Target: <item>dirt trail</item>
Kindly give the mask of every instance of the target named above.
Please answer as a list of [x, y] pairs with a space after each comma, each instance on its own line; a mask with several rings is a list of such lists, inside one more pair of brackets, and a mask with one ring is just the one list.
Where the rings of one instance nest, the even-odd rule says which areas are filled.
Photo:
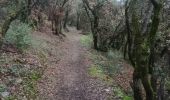
[[80, 32], [72, 28], [69, 33], [66, 33], [66, 40], [58, 47], [58, 51], [61, 54], [60, 61], [56, 62], [51, 62], [51, 66], [47, 68], [47, 69], [44, 74], [38, 85], [39, 93], [40, 91], [39, 95], [38, 100], [106, 100], [108, 93], [104, 90], [108, 88], [107, 86], [106, 86], [100, 81], [89, 76], [87, 70], [89, 63], [88, 59], [85, 55], [86, 51], [86, 48], [82, 47], [80, 43], [81, 34], [77, 34]]

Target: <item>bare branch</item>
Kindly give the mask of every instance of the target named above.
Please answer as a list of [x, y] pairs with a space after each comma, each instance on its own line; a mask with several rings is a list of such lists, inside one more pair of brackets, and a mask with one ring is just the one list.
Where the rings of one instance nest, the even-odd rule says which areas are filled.
[[86, 6], [84, 5], [85, 10], [90, 21], [91, 24], [92, 22], [92, 18], [91, 20], [90, 14]]
[[62, 3], [62, 7], [64, 7], [64, 5], [70, 0], [64, 0], [63, 5]]
[[92, 12], [93, 12], [92, 8], [90, 6], [89, 2], [86, 0], [82, 0], [86, 7]]

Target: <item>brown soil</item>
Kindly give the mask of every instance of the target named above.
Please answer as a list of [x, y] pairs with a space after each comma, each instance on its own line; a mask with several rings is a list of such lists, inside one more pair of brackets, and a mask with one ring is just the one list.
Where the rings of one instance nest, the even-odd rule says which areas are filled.
[[59, 60], [54, 61], [54, 59], [52, 55], [49, 59], [50, 66], [45, 70], [44, 74], [38, 84], [38, 88], [39, 94], [37, 99], [40, 100], [107, 100], [107, 98], [110, 93], [110, 91], [106, 91], [109, 87], [104, 84], [104, 83], [97, 79], [95, 79], [89, 76], [87, 70], [89, 66], [90, 62], [88, 58], [85, 55], [88, 49], [82, 46], [81, 47], [80, 40], [81, 36], [80, 32], [75, 30], [76, 29], [71, 28], [69, 33], [65, 33], [66, 37], [65, 41], [60, 44], [57, 48], [56, 50], [60, 56], [57, 57], [61, 59], [58, 61]]

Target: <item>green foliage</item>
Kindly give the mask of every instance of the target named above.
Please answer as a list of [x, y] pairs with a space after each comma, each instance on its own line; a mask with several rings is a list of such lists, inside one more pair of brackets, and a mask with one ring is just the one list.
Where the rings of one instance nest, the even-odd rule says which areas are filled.
[[18, 49], [22, 50], [28, 48], [31, 44], [31, 36], [30, 34], [32, 31], [31, 27], [27, 24], [19, 22], [20, 21], [14, 21], [10, 26], [10, 27], [5, 36], [4, 41], [5, 43], [15, 45]]
[[91, 47], [92, 41], [92, 35], [90, 34], [88, 35], [84, 35], [81, 37], [80, 42], [83, 46], [90, 47]]
[[17, 100], [16, 96], [10, 96], [4, 99], [5, 100]]
[[123, 92], [121, 88], [117, 87], [113, 87], [113, 91], [116, 95], [117, 98], [121, 98], [121, 100], [133, 100], [133, 97], [128, 95]]
[[2, 67], [0, 67], [0, 73], [3, 74], [8, 72], [8, 69], [6, 69]]
[[128, 96], [124, 96], [123, 99], [124, 100], [133, 100], [133, 97]]
[[124, 93], [122, 91], [119, 87], [115, 87], [114, 90], [114, 91], [116, 95], [117, 96], [121, 98], [125, 97], [124, 96]]
[[[103, 77], [103, 75], [101, 75], [103, 74], [108, 77], [114, 77], [114, 75], [115, 75], [119, 72], [120, 72], [123, 65], [122, 61], [123, 57], [121, 53], [122, 52], [116, 51], [108, 50], [110, 51], [106, 53], [102, 53], [95, 51], [97, 52], [92, 52], [90, 55], [90, 57], [94, 64], [90, 67], [91, 70], [90, 71], [94, 72], [92, 73], [96, 73], [100, 74], [96, 76], [98, 77]], [[93, 77], [93, 74], [92, 75]], [[102, 74], [101, 73], [102, 72]]]
[[94, 77], [99, 77], [97, 78], [104, 79], [105, 78], [105, 74], [104, 74], [102, 69], [99, 67], [94, 65], [92, 66], [88, 69], [89, 74]]
[[125, 93], [124, 92], [118, 85], [115, 86], [114, 82], [114, 78], [112, 77], [116, 77], [116, 75], [120, 72], [124, 65], [122, 61], [123, 60], [123, 56], [121, 52], [114, 50], [110, 50], [106, 53], [100, 52], [95, 51], [91, 52], [89, 56], [91, 57], [89, 57], [93, 62], [93, 64], [89, 67], [88, 71], [90, 76], [98, 78], [102, 80], [107, 84], [111, 85], [113, 89], [113, 96], [109, 97], [109, 99], [107, 100], [133, 100], [133, 97], [130, 96]]
[[95, 51], [90, 53], [89, 57], [93, 62], [93, 63], [89, 68], [89, 73], [91, 76], [99, 78], [99, 79], [108, 80], [108, 82], [112, 81], [112, 78], [110, 77], [114, 77], [121, 69], [122, 67], [123, 69], [123, 65], [122, 60], [121, 62], [123, 56], [122, 56], [121, 52], [116, 51], [112, 51], [110, 50], [109, 52], [105, 53], [101, 52], [103, 53]]
[[36, 87], [37, 81], [41, 76], [41, 74], [39, 72], [35, 71], [32, 72], [27, 75], [27, 77], [25, 77], [24, 82], [24, 89], [25, 93], [27, 96], [27, 98], [34, 98], [35, 100], [37, 91]]
[[20, 65], [14, 65], [8, 69], [10, 73], [15, 74], [13, 75], [19, 76], [20, 72], [22, 66]]
[[118, 51], [114, 50], [113, 52], [113, 50], [109, 50], [107, 53], [107, 58], [112, 59], [122, 59], [123, 57], [122, 53]]
[[170, 80], [168, 78], [165, 83], [165, 87], [169, 92], [170, 90]]
[[6, 90], [6, 86], [1, 84], [0, 85], [0, 92], [4, 92]]

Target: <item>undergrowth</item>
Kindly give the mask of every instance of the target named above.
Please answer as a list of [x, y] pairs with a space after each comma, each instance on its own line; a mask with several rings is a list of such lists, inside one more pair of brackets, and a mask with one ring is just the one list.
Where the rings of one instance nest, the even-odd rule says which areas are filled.
[[24, 78], [24, 82], [25, 80], [23, 87], [25, 93], [27, 97], [27, 99], [36, 99], [37, 90], [36, 85], [39, 78], [41, 78], [41, 76], [40, 72], [36, 71], [34, 71], [30, 73], [27, 75], [28, 76]]
[[32, 28], [27, 24], [21, 22], [17, 20], [17, 21], [12, 22], [8, 31], [3, 40], [5, 46], [6, 45], [11, 45], [15, 47], [19, 50], [23, 52], [22, 53], [18, 52], [15, 53], [11, 52], [7, 52], [1, 51], [0, 60], [0, 79], [1, 77], [0, 84], [0, 98], [4, 100], [35, 100], [37, 95], [37, 82], [41, 77], [43, 73], [43, 72], [47, 66], [47, 58], [48, 54], [47, 50], [50, 48], [48, 46], [43, 44], [47, 44], [47, 41], [38, 36], [36, 37], [32, 36], [31, 31], [32, 33]]
[[88, 71], [91, 76], [100, 79], [107, 84], [112, 86], [114, 95], [110, 97], [109, 96], [109, 100], [117, 99], [118, 100], [133, 100], [131, 96], [129, 96], [125, 93], [124, 92], [118, 85], [118, 84], [115, 83], [113, 77], [116, 77], [116, 73], [117, 75], [123, 67], [123, 54], [122, 56], [121, 52], [113, 50], [110, 50], [106, 53], [96, 51], [92, 50], [94, 51], [89, 52], [89, 58], [93, 61], [91, 66], [89, 67]]
[[[37, 92], [36, 85], [39, 78], [41, 78], [42, 72], [42, 68], [39, 66], [44, 66], [44, 64], [40, 62], [44, 62], [42, 61], [37, 60], [39, 59], [33, 58], [35, 62], [29, 61], [30, 58], [24, 57], [20, 55], [9, 54], [3, 53], [0, 57], [0, 59], [5, 59], [0, 61], [1, 66], [0, 67], [0, 79], [1, 77], [0, 84], [0, 98], [2, 98], [5, 100], [17, 100], [30, 99], [28, 100], [34, 99], [36, 98]], [[9, 94], [4, 97], [3, 96], [4, 93]], [[17, 89], [15, 91], [15, 93], [13, 89]], [[12, 56], [14, 57], [11, 57]]]
[[88, 35], [84, 35], [80, 38], [80, 42], [83, 46], [88, 47], [90, 48], [92, 45], [92, 35], [89, 33]]
[[13, 24], [11, 24], [9, 29], [6, 34], [4, 38], [4, 42], [7, 44], [15, 45], [18, 49], [22, 50], [26, 49], [31, 45], [31, 41], [32, 37], [31, 36], [32, 28], [27, 24], [21, 22], [17, 20], [13, 22], [11, 23]]
[[117, 51], [113, 51], [109, 50], [110, 51], [106, 53], [102, 53], [97, 51], [93, 51], [93, 52], [89, 54], [89, 58], [93, 61], [92, 69], [95, 65], [96, 68], [101, 70], [103, 74], [108, 75], [106, 76], [112, 77], [117, 73], [120, 71], [123, 66], [122, 64], [123, 58], [121, 57], [123, 57], [121, 53]]
[[[100, 52], [93, 50], [90, 51], [92, 52], [88, 52], [88, 55], [92, 62], [92, 63], [88, 69], [88, 74], [93, 77], [97, 78], [101, 80], [107, 84], [112, 86], [114, 95], [109, 97], [108, 100], [115, 100], [113, 99], [120, 100], [133, 100], [133, 98], [125, 93], [124, 90], [121, 89], [118, 84], [115, 83], [113, 77], [117, 77], [116, 76], [123, 68], [123, 57], [122, 53], [116, 50], [108, 50], [108, 52]], [[88, 48], [91, 48], [92, 44], [92, 37], [89, 33], [89, 35], [85, 35], [81, 37], [80, 41], [82, 45]]]

